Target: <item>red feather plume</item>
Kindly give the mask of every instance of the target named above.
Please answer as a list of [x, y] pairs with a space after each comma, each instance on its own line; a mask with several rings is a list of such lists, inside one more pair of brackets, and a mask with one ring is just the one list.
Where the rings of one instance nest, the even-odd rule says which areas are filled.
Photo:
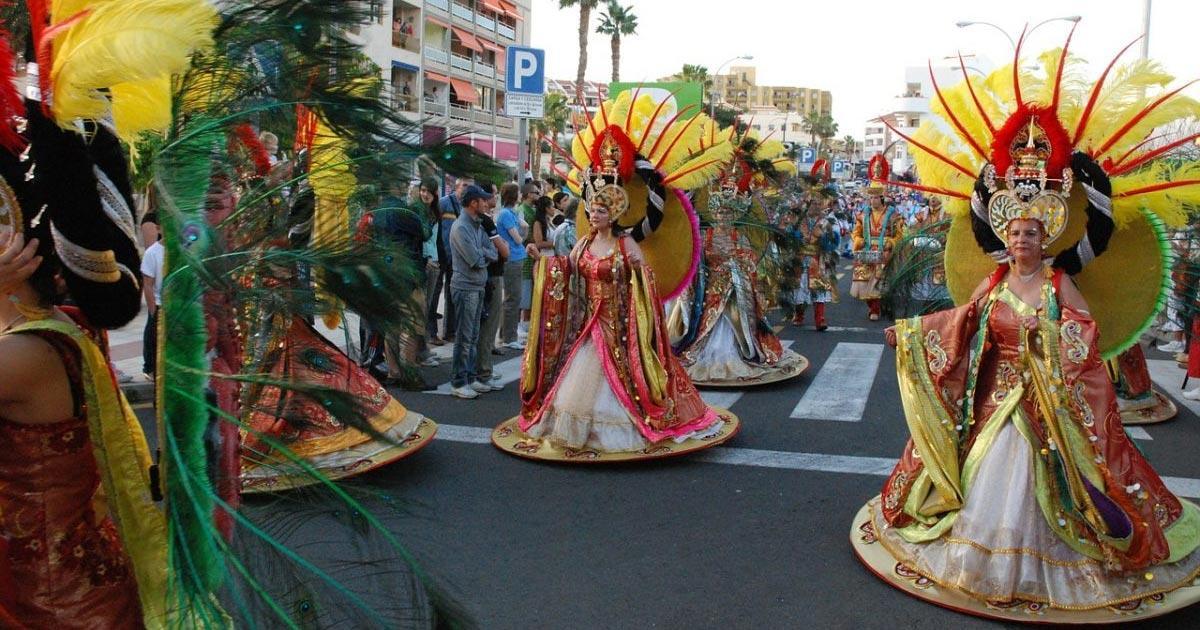
[[24, 150], [27, 143], [16, 131], [11, 124], [14, 118], [25, 116], [23, 100], [16, 86], [14, 67], [14, 57], [9, 43], [10, 39], [8, 33], [0, 32], [0, 145], [11, 152], [17, 154]]
[[269, 173], [271, 166], [269, 155], [252, 126], [248, 123], [242, 123], [235, 127], [234, 133], [238, 141], [243, 145], [254, 165], [256, 174], [264, 177]]

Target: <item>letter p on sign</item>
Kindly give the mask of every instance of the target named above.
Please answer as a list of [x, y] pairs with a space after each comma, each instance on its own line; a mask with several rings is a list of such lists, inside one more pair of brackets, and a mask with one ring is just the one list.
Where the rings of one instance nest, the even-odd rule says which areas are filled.
[[508, 92], [542, 95], [545, 91], [544, 68], [544, 51], [540, 49], [529, 48], [516, 46], [509, 46], [507, 50], [507, 68], [506, 87]]

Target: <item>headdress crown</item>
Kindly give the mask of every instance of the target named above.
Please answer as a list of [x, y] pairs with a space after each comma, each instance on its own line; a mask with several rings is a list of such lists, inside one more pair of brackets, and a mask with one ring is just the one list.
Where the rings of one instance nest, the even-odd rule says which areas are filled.
[[1057, 239], [1065, 230], [1068, 214], [1068, 197], [1073, 183], [1072, 170], [1064, 168], [1059, 179], [1050, 178], [1045, 167], [1051, 150], [1045, 134], [1032, 116], [1027, 127], [1018, 133], [1010, 146], [1012, 161], [1004, 176], [1005, 189], [998, 191], [995, 168], [991, 165], [985, 166], [984, 183], [993, 194], [988, 204], [988, 215], [991, 228], [1001, 240], [1005, 240], [1005, 232], [1009, 223], [1017, 219], [1037, 219], [1045, 229], [1048, 243]]

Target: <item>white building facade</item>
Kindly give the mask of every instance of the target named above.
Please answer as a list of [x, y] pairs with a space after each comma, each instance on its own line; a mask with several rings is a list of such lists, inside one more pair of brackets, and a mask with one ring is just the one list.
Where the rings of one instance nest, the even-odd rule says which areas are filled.
[[472, 145], [491, 157], [514, 166], [519, 160], [516, 120], [504, 115], [505, 56], [508, 45], [528, 46], [530, 39], [530, 0], [371, 0], [372, 21], [356, 34], [367, 55], [380, 68], [386, 92], [394, 109], [421, 126], [422, 140], [448, 140]]

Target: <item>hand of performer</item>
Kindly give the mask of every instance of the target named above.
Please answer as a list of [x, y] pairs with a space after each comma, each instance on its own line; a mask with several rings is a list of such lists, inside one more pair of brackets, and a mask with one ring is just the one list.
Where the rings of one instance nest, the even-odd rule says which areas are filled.
[[891, 326], [886, 328], [884, 332], [885, 341], [887, 345], [893, 348], [897, 347], [897, 340], [895, 326]]
[[1035, 316], [1027, 316], [1022, 318], [1022, 323], [1025, 328], [1030, 331], [1036, 331], [1038, 328], [1038, 318]]
[[16, 290], [19, 285], [30, 277], [42, 262], [42, 257], [36, 255], [39, 240], [35, 238], [26, 243], [23, 234], [17, 233], [11, 233], [0, 248], [0, 294], [6, 294]]
[[528, 256], [533, 260], [537, 260], [541, 255], [540, 249], [536, 246], [531, 243], [526, 245], [525, 250]]

